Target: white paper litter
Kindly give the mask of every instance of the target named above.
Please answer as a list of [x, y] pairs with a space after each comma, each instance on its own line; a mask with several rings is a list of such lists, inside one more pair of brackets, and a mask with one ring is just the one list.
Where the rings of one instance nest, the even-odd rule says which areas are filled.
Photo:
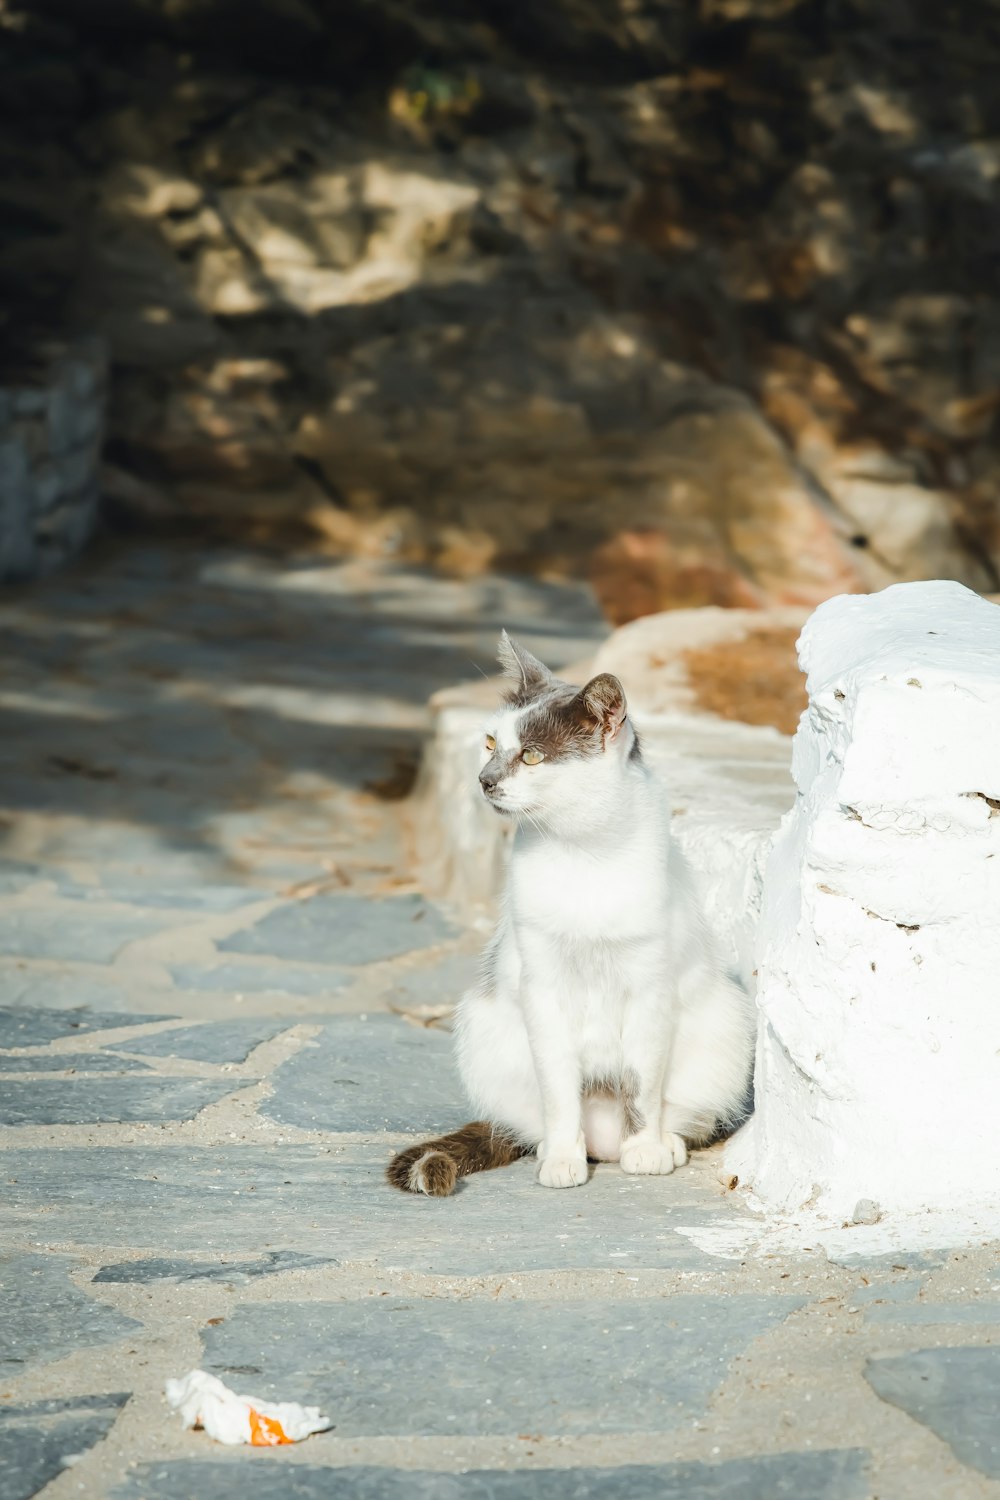
[[270, 1446], [298, 1441], [333, 1426], [316, 1407], [304, 1407], [298, 1403], [265, 1401], [249, 1395], [237, 1395], [216, 1377], [201, 1370], [193, 1370], [181, 1379], [167, 1380], [165, 1384], [166, 1399], [170, 1407], [179, 1412], [185, 1428], [202, 1428], [215, 1440], [228, 1445]]

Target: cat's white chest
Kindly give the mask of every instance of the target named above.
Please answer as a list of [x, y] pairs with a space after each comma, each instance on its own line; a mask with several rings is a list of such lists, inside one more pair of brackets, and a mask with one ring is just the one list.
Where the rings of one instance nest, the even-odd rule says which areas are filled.
[[510, 895], [515, 921], [525, 922], [560, 939], [615, 942], [648, 936], [657, 927], [657, 907], [661, 913], [665, 898], [660, 870], [636, 859], [633, 850], [596, 859], [571, 848], [555, 849], [549, 848], [515, 851], [510, 877]]

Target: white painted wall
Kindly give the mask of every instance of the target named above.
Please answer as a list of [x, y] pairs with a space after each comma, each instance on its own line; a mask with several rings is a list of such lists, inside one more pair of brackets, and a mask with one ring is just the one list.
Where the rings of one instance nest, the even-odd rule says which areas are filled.
[[874, 1199], [888, 1214], [1000, 1206], [1000, 609], [953, 582], [905, 583], [871, 596], [842, 596], [820, 606], [803, 629], [799, 650], [811, 697], [792, 749], [798, 801], [784, 819], [768, 860], [757, 946], [759, 1032], [756, 1115], [727, 1148], [726, 1162], [761, 1207], [788, 1210], [812, 1206], [829, 1220], [850, 1219], [859, 1200]]

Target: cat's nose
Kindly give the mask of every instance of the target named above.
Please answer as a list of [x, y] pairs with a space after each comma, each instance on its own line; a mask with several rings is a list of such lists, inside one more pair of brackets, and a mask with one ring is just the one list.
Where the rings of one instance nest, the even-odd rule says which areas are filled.
[[488, 795], [494, 795], [500, 778], [497, 772], [491, 771], [487, 766], [479, 773], [479, 781], [484, 792]]

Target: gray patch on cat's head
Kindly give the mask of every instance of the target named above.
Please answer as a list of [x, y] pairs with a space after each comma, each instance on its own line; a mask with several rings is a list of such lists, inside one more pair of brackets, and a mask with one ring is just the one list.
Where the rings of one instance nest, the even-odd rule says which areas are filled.
[[571, 757], [584, 758], [600, 755], [605, 747], [607, 737], [616, 734], [625, 718], [627, 710], [624, 692], [618, 679], [608, 674], [600, 674], [580, 689], [553, 678], [551, 687], [532, 700], [518, 718], [518, 733], [522, 746], [536, 748], [544, 754], [546, 762], [557, 761]]
[[518, 737], [524, 749], [533, 748], [543, 753], [546, 764], [572, 757], [583, 758], [601, 754], [602, 744], [598, 721], [587, 705], [579, 689], [568, 684], [558, 683], [550, 690], [527, 705], [517, 720]]
[[[627, 706], [621, 682], [609, 673], [596, 674], [582, 689], [555, 676], [544, 664], [504, 634], [500, 644], [500, 658], [508, 681], [494, 735], [486, 736], [488, 758], [479, 773], [480, 787], [488, 803], [501, 815], [534, 817], [551, 828], [553, 818], [565, 824], [576, 816], [576, 809], [603, 781], [602, 763], [612, 770], [624, 759], [637, 760], [638, 752], [631, 726], [626, 727]], [[552, 768], [561, 766], [568, 770], [556, 773]]]
[[617, 732], [627, 715], [627, 704], [623, 687], [618, 678], [609, 673], [601, 673], [590, 680], [580, 692], [588, 707], [598, 721], [603, 733], [612, 735]]
[[618, 679], [609, 673], [597, 674], [581, 690], [555, 676], [545, 665], [503, 631], [499, 642], [498, 659], [509, 682], [502, 696], [507, 707], [524, 709], [518, 720], [518, 736], [522, 746], [540, 749], [547, 761], [600, 754], [608, 738], [615, 735], [626, 717], [627, 708], [624, 691]]

